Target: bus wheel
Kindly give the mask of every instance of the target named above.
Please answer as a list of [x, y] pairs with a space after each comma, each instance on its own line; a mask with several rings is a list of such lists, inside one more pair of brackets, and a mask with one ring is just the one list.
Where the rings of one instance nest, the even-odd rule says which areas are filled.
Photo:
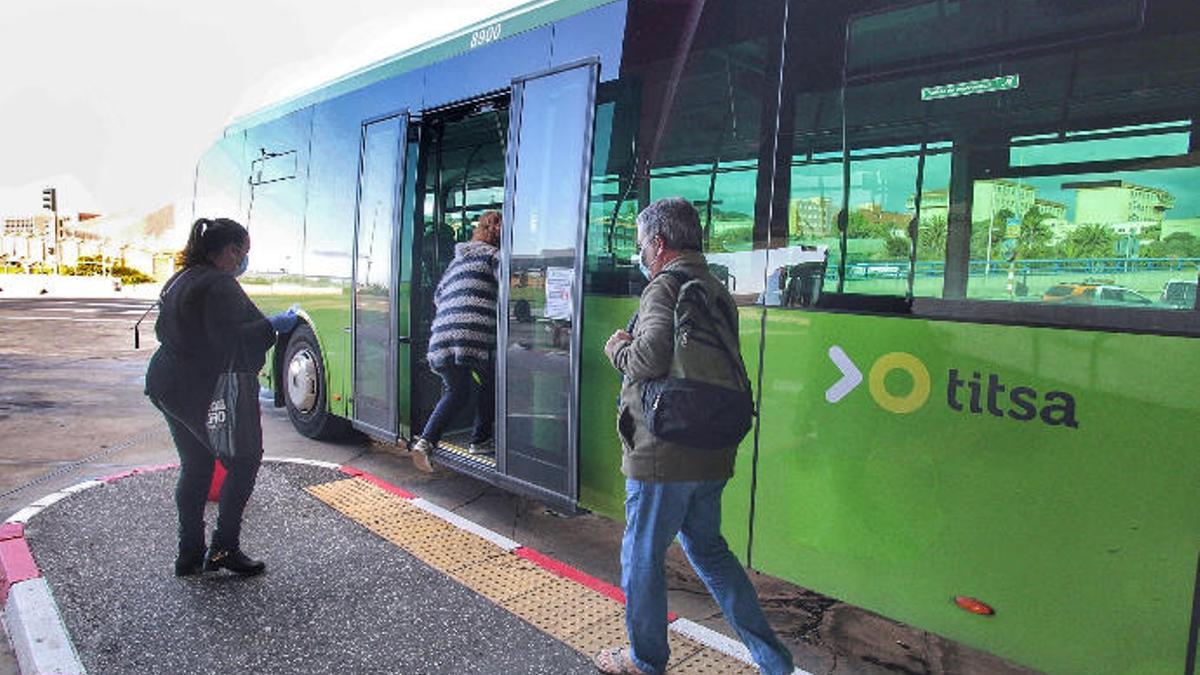
[[345, 420], [328, 412], [325, 370], [317, 340], [308, 324], [301, 323], [292, 334], [285, 356], [283, 377], [285, 405], [294, 427], [302, 434], [313, 439], [330, 439], [343, 436], [349, 427]]

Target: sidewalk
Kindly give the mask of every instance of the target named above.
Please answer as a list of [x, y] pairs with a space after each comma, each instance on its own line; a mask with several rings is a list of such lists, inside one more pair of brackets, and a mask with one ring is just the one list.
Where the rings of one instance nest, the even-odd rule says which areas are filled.
[[[242, 547], [269, 564], [265, 576], [245, 579], [224, 572], [183, 579], [173, 577], [175, 468], [160, 468], [87, 483], [42, 500], [9, 520], [24, 521], [23, 538], [41, 575], [31, 579], [12, 554], [16, 538], [0, 543], [7, 598], [5, 620], [25, 672], [86, 670], [95, 673], [203, 672], [308, 673], [593, 673], [589, 655], [600, 647], [623, 642], [623, 610], [617, 589], [358, 470], [326, 463], [265, 462], [247, 512]], [[725, 652], [748, 658], [741, 645], [685, 619], [674, 621], [672, 673], [754, 673], [755, 668]], [[54, 621], [71, 646], [55, 645]]]
[[154, 300], [161, 289], [161, 282], [119, 286], [112, 277], [24, 274], [0, 274], [0, 299], [45, 297], [58, 298], [125, 298], [141, 300]]

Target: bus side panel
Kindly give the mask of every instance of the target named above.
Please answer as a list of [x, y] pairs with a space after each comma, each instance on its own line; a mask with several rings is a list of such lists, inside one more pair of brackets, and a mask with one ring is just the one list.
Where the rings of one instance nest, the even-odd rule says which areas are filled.
[[[1194, 339], [983, 325], [779, 310], [770, 312], [766, 329], [762, 432], [753, 559], [758, 569], [1028, 665], [1054, 672], [1180, 673], [1185, 662], [1200, 526], [1196, 497], [1200, 474], [1194, 453], [1200, 367]], [[976, 616], [956, 607], [955, 596], [971, 596], [995, 608], [994, 616]], [[855, 368], [862, 373], [858, 386], [842, 376]], [[829, 356], [836, 347], [842, 368]]]
[[[621, 472], [621, 444], [616, 432], [616, 405], [622, 377], [612, 367], [603, 351], [604, 345], [614, 330], [624, 327], [637, 308], [637, 298], [617, 298], [589, 295], [584, 300], [585, 320], [581, 354], [581, 382], [588, 383], [580, 391], [580, 503], [584, 507], [617, 519], [624, 517], [624, 478]], [[734, 553], [745, 563], [749, 539], [749, 508], [753, 469], [753, 434], [749, 434], [739, 448], [735, 474], [728, 484], [722, 500], [722, 532]], [[749, 307], [740, 309], [742, 354], [752, 382], [756, 381], [760, 340], [761, 308]]]
[[583, 330], [580, 353], [579, 456], [580, 478], [579, 501], [581, 506], [616, 519], [624, 518], [624, 478], [621, 472], [621, 444], [616, 431], [616, 411], [622, 376], [610, 364], [604, 352], [604, 344], [616, 329], [624, 328], [638, 306], [637, 298], [627, 297], [614, 298], [597, 295], [585, 295], [583, 302]]

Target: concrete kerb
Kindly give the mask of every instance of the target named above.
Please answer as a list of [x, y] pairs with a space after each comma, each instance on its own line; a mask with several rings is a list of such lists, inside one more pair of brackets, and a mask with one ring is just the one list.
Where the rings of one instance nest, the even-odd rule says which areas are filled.
[[[15, 651], [21, 673], [56, 673], [71, 674], [85, 672], [48, 585], [38, 569], [24, 536], [24, 525], [41, 510], [69, 496], [91, 488], [133, 476], [175, 468], [177, 463], [140, 468], [101, 478], [82, 482], [41, 498], [12, 515], [0, 528], [0, 601], [4, 606], [4, 626]], [[624, 597], [620, 589], [464, 518], [357, 468], [315, 460], [292, 458], [263, 458], [268, 462], [301, 464], [325, 468], [365, 480], [409, 501], [412, 505], [461, 529], [468, 531], [534, 563], [553, 574], [576, 582], [624, 604]], [[672, 613], [669, 617], [671, 630], [746, 663], [753, 664], [748, 650], [739, 642]], [[798, 668], [795, 675], [810, 675]]]

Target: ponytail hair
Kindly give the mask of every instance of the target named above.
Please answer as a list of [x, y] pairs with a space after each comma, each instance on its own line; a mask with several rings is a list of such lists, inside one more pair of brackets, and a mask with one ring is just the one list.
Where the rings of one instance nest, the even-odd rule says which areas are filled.
[[248, 237], [248, 231], [236, 221], [226, 218], [200, 218], [193, 224], [185, 247], [180, 256], [183, 268], [187, 268], [210, 263], [210, 257], [217, 254], [230, 244], [242, 244]]

